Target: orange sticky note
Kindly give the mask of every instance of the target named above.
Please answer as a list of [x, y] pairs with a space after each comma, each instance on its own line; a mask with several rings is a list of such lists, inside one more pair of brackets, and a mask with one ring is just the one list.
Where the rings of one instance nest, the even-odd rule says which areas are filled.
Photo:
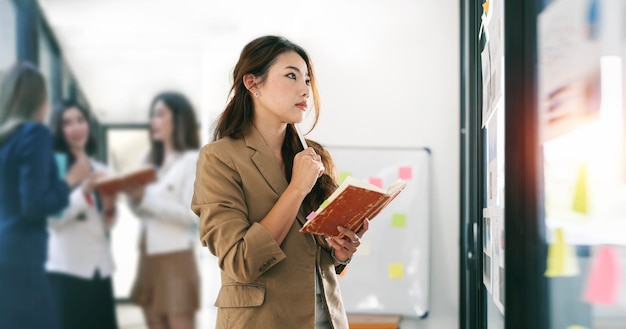
[[388, 270], [388, 274], [390, 279], [398, 279], [403, 277], [404, 275], [404, 268], [402, 263], [391, 263], [393, 264], [389, 264]]
[[549, 245], [548, 249], [547, 268], [545, 274], [546, 277], [564, 277], [575, 276], [579, 274], [579, 267], [575, 252], [572, 246], [567, 244], [562, 229], [558, 228], [555, 231], [555, 241]]
[[586, 164], [582, 164], [579, 170], [575, 186], [575, 192], [573, 204], [573, 210], [579, 213], [588, 214], [588, 200], [587, 177], [587, 169]]
[[620, 268], [616, 251], [613, 247], [605, 246], [599, 250], [592, 263], [584, 298], [588, 303], [597, 304], [611, 305], [616, 303], [619, 288]]
[[399, 172], [398, 174], [399, 178], [404, 180], [408, 180], [412, 179], [412, 167], [409, 166], [399, 167]]
[[377, 177], [370, 177], [369, 179], [369, 183], [373, 185], [377, 186], [381, 188], [383, 187], [382, 183], [382, 179]]

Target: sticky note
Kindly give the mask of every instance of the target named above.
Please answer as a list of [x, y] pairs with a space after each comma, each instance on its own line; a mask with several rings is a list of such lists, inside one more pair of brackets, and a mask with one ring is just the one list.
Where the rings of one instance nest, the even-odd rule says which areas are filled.
[[310, 220], [316, 217], [317, 215], [318, 214], [314, 211], [313, 211], [305, 218], [308, 220]]
[[338, 183], [340, 184], [348, 177], [353, 175], [349, 172], [339, 172], [339, 181]]
[[371, 242], [368, 240], [361, 240], [361, 244], [358, 247], [356, 253], [355, 251], [355, 255], [364, 256], [370, 256], [371, 254]]
[[549, 245], [548, 250], [547, 268], [545, 274], [546, 277], [562, 277], [575, 276], [579, 274], [579, 267], [575, 252], [572, 246], [567, 245], [562, 229], [558, 228], [555, 231], [555, 241]]
[[369, 179], [369, 183], [373, 185], [377, 186], [381, 188], [383, 187], [382, 180], [381, 178], [375, 177], [370, 177]]
[[398, 279], [403, 277], [404, 275], [404, 268], [402, 263], [391, 263], [393, 264], [389, 264], [388, 270], [388, 274], [390, 279]]
[[586, 164], [582, 164], [579, 169], [579, 170], [575, 185], [575, 191], [573, 205], [573, 210], [579, 213], [588, 214], [588, 201], [587, 178], [587, 169]]
[[409, 166], [399, 167], [399, 172], [398, 174], [399, 178], [404, 180], [408, 180], [412, 179], [412, 167]]
[[331, 202], [328, 199], [324, 201], [323, 201], [319, 208], [322, 209], [323, 209]]
[[397, 213], [392, 215], [392, 227], [397, 228], [405, 228], [406, 226], [406, 216], [405, 214]]
[[617, 299], [617, 294], [619, 290], [620, 268], [616, 251], [613, 247], [605, 246], [599, 250], [594, 258], [590, 272], [584, 298], [588, 303], [597, 304], [612, 305], [616, 303]]

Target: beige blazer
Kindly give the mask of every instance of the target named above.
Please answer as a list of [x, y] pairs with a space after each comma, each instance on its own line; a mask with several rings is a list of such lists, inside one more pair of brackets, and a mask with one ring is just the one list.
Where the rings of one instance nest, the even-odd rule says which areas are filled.
[[312, 235], [298, 232], [305, 220], [302, 210], [294, 220], [290, 231], [280, 246], [259, 222], [270, 210], [287, 187], [288, 183], [268, 147], [256, 129], [252, 127], [242, 139], [223, 138], [204, 147], [199, 156], [192, 205], [192, 209], [200, 218], [200, 235], [202, 242], [218, 258], [222, 284], [215, 304], [218, 308], [216, 329], [257, 328], [314, 328], [316, 287], [315, 280], [316, 270], [320, 272], [322, 295], [334, 329], [348, 329], [348, 323], [340, 293], [336, 272], [340, 272], [342, 268], [336, 269], [329, 253], [318, 245]]

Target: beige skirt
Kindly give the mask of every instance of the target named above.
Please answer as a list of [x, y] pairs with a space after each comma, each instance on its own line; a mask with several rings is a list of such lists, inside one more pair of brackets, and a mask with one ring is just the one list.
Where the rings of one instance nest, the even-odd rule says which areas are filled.
[[200, 303], [200, 289], [198, 269], [193, 251], [189, 250], [153, 255], [145, 255], [145, 244], [142, 242], [137, 275], [132, 290], [130, 298], [132, 302], [157, 313], [171, 315], [193, 313], [199, 309]]

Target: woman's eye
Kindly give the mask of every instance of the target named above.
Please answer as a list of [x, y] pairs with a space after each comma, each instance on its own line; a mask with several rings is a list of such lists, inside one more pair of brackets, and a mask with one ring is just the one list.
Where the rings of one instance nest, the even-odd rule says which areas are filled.
[[306, 85], [309, 86], [310, 86], [310, 84], [311, 80], [309, 79], [306, 80]]
[[294, 73], [290, 73], [286, 75], [288, 78], [296, 80], [294, 79], [296, 79], [296, 75]]

